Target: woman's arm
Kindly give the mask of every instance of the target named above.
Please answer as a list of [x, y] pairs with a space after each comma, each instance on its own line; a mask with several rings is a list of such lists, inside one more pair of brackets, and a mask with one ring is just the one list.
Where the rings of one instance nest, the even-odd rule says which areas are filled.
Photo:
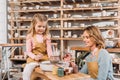
[[86, 64], [85, 62], [85, 66], [84, 64], [82, 68], [80, 71], [82, 73], [88, 74], [87, 62]]
[[87, 74], [88, 74], [88, 71], [87, 62], [91, 61], [90, 60], [90, 54], [91, 56], [90, 52], [87, 57], [86, 55], [85, 62], [85, 63], [81, 69], [80, 72]]

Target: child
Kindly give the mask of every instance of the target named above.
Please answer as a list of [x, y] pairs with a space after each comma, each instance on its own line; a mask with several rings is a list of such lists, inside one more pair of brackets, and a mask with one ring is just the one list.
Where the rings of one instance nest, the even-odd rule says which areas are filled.
[[38, 13], [34, 15], [32, 20], [31, 23], [30, 30], [29, 28], [28, 34], [26, 38], [26, 50], [25, 55], [27, 55], [28, 56], [27, 61], [27, 63], [24, 69], [23, 74], [23, 80], [34, 80], [34, 78], [32, 79], [30, 78], [35, 67], [39, 65], [38, 62], [46, 60], [48, 60], [52, 54], [51, 43], [50, 36], [47, 34], [49, 34], [48, 31], [47, 17], [41, 14], [38, 14]]

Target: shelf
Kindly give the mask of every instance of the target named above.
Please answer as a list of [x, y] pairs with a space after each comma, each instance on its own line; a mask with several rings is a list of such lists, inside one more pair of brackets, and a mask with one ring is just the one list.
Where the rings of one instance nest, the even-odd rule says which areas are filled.
[[51, 38], [51, 40], [61, 40], [61, 38]]
[[14, 47], [25, 46], [25, 44], [13, 44], [9, 43], [11, 44], [0, 44], [0, 46], [5, 47]]
[[[15, 20], [9, 19], [9, 22], [13, 21], [16, 22], [27, 22], [28, 21], [29, 22], [33, 20], [31, 19], [16, 19], [18, 20], [13, 19]], [[52, 18], [48, 19], [48, 21], [60, 21], [62, 19], [60, 18]]]
[[[48, 8], [35, 9], [19, 10], [16, 10], [12, 11], [14, 10], [9, 10], [9, 13], [16, 12], [22, 12], [26, 13], [33, 12], [57, 12], [62, 10], [65, 11], [89, 11], [87, 10], [92, 11], [97, 11], [97, 10], [101, 11], [101, 7], [90, 7], [86, 8], [82, 7], [84, 8], [71, 8], [73, 9], [67, 8], [62, 8], [64, 9], [57, 8], [53, 9], [53, 8], [46, 9]], [[118, 9], [119, 6], [113, 6], [109, 7], [102, 7], [103, 10], [111, 10]]]
[[24, 39], [25, 41], [26, 37], [17, 37], [15, 38], [9, 38], [9, 40], [23, 40]]
[[120, 48], [107, 48], [108, 52], [115, 53], [120, 53]]
[[83, 51], [88, 51], [89, 52], [90, 51], [88, 47], [78, 46], [75, 46], [71, 47], [71, 50], [73, 50], [80, 51], [78, 50]]
[[25, 10], [16, 10], [14, 11], [10, 10], [9, 13], [14, 13], [12, 12], [16, 13], [15, 12], [23, 13], [36, 12], [55, 12], [60, 11], [59, 7], [58, 9], [54, 9], [50, 8], [52, 9], [38, 9], [34, 10], [36, 9], [30, 10], [31, 9]]
[[97, 10], [101, 11], [101, 9], [106, 10], [118, 9], [119, 6], [111, 6], [107, 7], [101, 7], [103, 8], [99, 7], [85, 7], [75, 8], [69, 9], [71, 8], [64, 8], [61, 10], [66, 11], [97, 11]]
[[[18, 31], [28, 31], [30, 29], [28, 28], [17, 28]], [[17, 30], [15, 29], [8, 29], [11, 30]]]
[[63, 30], [83, 30], [85, 28], [83, 27], [79, 27], [78, 25], [78, 28], [75, 28], [71, 26], [71, 28], [60, 28]]
[[[113, 17], [115, 16], [111, 17], [108, 16], [104, 17], [106, 16], [102, 17], [83, 17], [79, 18], [81, 17], [75, 18], [65, 18], [59, 19], [61, 18], [52, 19], [48, 19], [48, 21], [58, 21], [62, 20], [67, 21], [79, 21], [77, 20], [84, 21], [82, 20], [86, 21], [97, 20], [97, 21], [106, 20], [118, 20], [118, 17]], [[27, 21], [29, 22], [33, 19], [19, 19], [15, 20], [9, 19], [9, 22], [13, 21], [16, 22], [26, 22]]]
[[[116, 30], [120, 29], [118, 26], [104, 26], [102, 27], [103, 26], [99, 27], [99, 29], [103, 30], [101, 29], [106, 30], [111, 29]], [[61, 28], [59, 29], [68, 30], [82, 30], [86, 27], [79, 27], [81, 26], [75, 27], [75, 28], [71, 26], [71, 28]]]
[[51, 28], [48, 30], [61, 30], [61, 28]]
[[110, 3], [114, 2], [118, 2], [118, 0], [90, 0], [93, 2], [97, 2], [101, 3], [102, 2], [106, 3], [107, 2], [112, 2]]
[[26, 59], [22, 59], [10, 58], [10, 60], [15, 61], [26, 61]]
[[118, 17], [110, 16], [112, 17], [108, 16], [101, 17], [103, 16], [99, 17], [84, 17], [72, 18], [63, 18], [64, 21], [68, 21], [68, 20], [72, 21], [81, 20], [87, 21], [92, 20], [99, 20], [97, 21], [104, 20], [113, 20], [118, 19]]
[[84, 4], [85, 3], [91, 3], [91, 0], [64, 0], [64, 3], [67, 3], [65, 4], [70, 3], [80, 3]]
[[[115, 32], [115, 34], [119, 32], [120, 28], [120, 18], [119, 11], [118, 11], [120, 7], [119, 2], [116, 0], [98, 0], [100, 1], [94, 0], [72, 0], [19, 0], [18, 2], [10, 1], [8, 3], [10, 8], [11, 8], [8, 12], [11, 17], [8, 21], [11, 26], [8, 31], [12, 38], [9, 38], [10, 42], [16, 42], [14, 41], [22, 42], [26, 39], [25, 35], [27, 34], [24, 32], [28, 31], [29, 27], [30, 27], [29, 24], [32, 19], [32, 15], [39, 12], [40, 13], [47, 15], [49, 19], [48, 20], [50, 27], [49, 29], [52, 37], [51, 40], [59, 42], [61, 47], [60, 48], [62, 52], [67, 45], [65, 47], [63, 46], [64, 42], [62, 41], [82, 41], [82, 39], [83, 38], [79, 37], [82, 33], [82, 30], [88, 25], [97, 25], [101, 31], [114, 30]], [[105, 39], [116, 41], [120, 40], [120, 38], [118, 36], [120, 36], [119, 34], [116, 34], [118, 35], [113, 37], [115, 38], [107, 38]], [[64, 36], [68, 31], [71, 31], [71, 36], [73, 36], [73, 34], [77, 34], [78, 37], [72, 37]], [[13, 35], [16, 29], [13, 28], [17, 26], [18, 28], [17, 30], [19, 34], [20, 33], [19, 37], [14, 37]], [[108, 24], [104, 25], [105, 24], [100, 25], [98, 24], [96, 23], [100, 23], [101, 24], [103, 21], [108, 22], [112, 22], [112, 24]], [[16, 18], [14, 15], [16, 15], [14, 14], [18, 13], [19, 17]], [[107, 15], [104, 16], [102, 12], [105, 11]], [[111, 52], [116, 52], [114, 50], [108, 49]], [[85, 27], [81, 26], [80, 25], [84, 23]], [[97, 13], [99, 13], [99, 15], [93, 15]], [[17, 22], [20, 25], [18, 26], [16, 25]], [[68, 26], [68, 24], [69, 23], [72, 25]], [[76, 25], [74, 24], [79, 23], [79, 25]], [[65, 23], [66, 21], [67, 25], [66, 27]], [[54, 17], [54, 15], [56, 16], [57, 14], [57, 17]], [[16, 7], [18, 7], [17, 11], [16, 8]], [[90, 13], [90, 15], [86, 14], [89, 13]], [[100, 3], [99, 5], [97, 4]], [[26, 24], [27, 22], [27, 26]], [[119, 52], [118, 50], [117, 52]], [[40, 6], [37, 6], [38, 5]], [[23, 33], [25, 34], [22, 34]]]
[[[82, 27], [78, 26], [78, 27], [71, 26], [71, 29], [70, 27], [64, 28], [65, 27], [61, 28], [63, 27], [55, 28], [56, 27], [52, 28], [49, 28], [49, 30], [82, 30], [86, 27]], [[101, 29], [105, 30], [106, 28], [106, 30], [111, 29], [116, 30], [120, 29], [118, 26], [113, 26], [115, 25], [111, 26], [103, 26], [99, 27], [99, 29], [103, 30]], [[30, 29], [28, 28], [16, 28], [18, 29], [17, 30], [21, 31], [28, 31]], [[10, 30], [16, 30], [16, 29], [9, 29]]]
[[74, 40], [72, 41], [78, 40], [82, 40], [82, 38], [62, 38], [62, 40]]
[[49, 2], [47, 3], [51, 2], [54, 2], [59, 1], [60, 3], [60, 0], [48, 0], [50, 1], [46, 0], [30, 0], [28, 1], [21, 1], [19, 2], [9, 1], [10, 4], [14, 4], [27, 3], [36, 3], [45, 2]]
[[113, 75], [120, 76], [120, 73], [113, 73]]
[[39, 2], [37, 3], [44, 2], [49, 2], [47, 3], [52, 2], [57, 2], [55, 1], [59, 2], [58, 1], [60, 2], [60, 0], [48, 0], [50, 1], [46, 0], [30, 0], [28, 1], [23, 1], [20, 3], [32, 3], [36, 2], [34, 3]]
[[113, 64], [119, 64], [120, 66], [120, 62], [118, 62], [112, 61]]
[[[120, 53], [120, 48], [107, 48], [107, 51], [110, 52], [116, 52]], [[77, 46], [76, 47], [72, 47], [71, 50], [81, 50], [81, 48], [85, 49], [85, 50], [89, 51], [89, 48], [85, 47]]]

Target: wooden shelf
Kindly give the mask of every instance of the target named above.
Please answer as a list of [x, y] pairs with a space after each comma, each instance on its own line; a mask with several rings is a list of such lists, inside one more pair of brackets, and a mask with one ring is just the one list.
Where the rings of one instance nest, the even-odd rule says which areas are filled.
[[119, 18], [113, 16], [109, 17], [111, 16], [103, 16], [105, 17], [99, 16], [101, 17], [84, 17], [72, 18], [63, 18], [64, 21], [70, 20], [71, 22], [71, 20], [74, 21], [78, 20], [82, 20], [86, 21], [87, 19], [87, 21], [92, 20], [96, 20], [100, 21], [101, 20], [112, 20], [113, 19], [114, 20]]
[[[113, 16], [113, 17], [108, 16], [104, 17], [106, 16], [102, 17], [83, 17], [79, 18], [81, 17], [77, 18], [65, 18], [59, 19], [61, 18], [52, 19], [48, 19], [48, 21], [58, 21], [62, 20], [67, 21], [79, 21], [77, 20], [85, 21], [98, 20], [96, 21], [109, 20], [118, 20], [118, 18]], [[33, 19], [19, 19], [15, 20], [9, 19], [9, 22], [13, 21], [14, 22], [27, 22], [25, 21], [29, 22]]]
[[26, 39], [26, 37], [18, 37], [14, 38], [8, 38], [11, 40], [19, 40], [17, 39], [21, 40]]
[[[112, 21], [117, 21], [118, 23], [119, 17], [117, 16], [89, 16], [75, 17], [71, 15], [71, 16], [65, 18], [64, 16], [64, 12], [65, 14], [83, 11], [87, 12], [87, 11], [92, 13], [97, 12], [102, 12], [102, 10], [111, 11], [118, 11], [119, 7], [119, 5], [117, 5], [118, 2], [112, 0], [108, 1], [99, 1], [97, 2], [104, 4], [102, 3], [108, 2], [112, 3], [112, 5], [106, 5], [98, 6], [90, 5], [92, 1], [93, 2], [96, 3], [96, 0], [85, 2], [74, 0], [76, 1], [68, 0], [63, 0], [65, 1], [59, 0], [28, 0], [24, 1], [22, 0], [17, 2], [9, 1], [9, 4], [11, 8], [9, 11], [10, 15], [14, 15], [16, 13], [18, 13], [22, 15], [16, 19], [15, 18], [14, 16], [10, 19], [9, 18], [9, 23], [14, 27], [15, 24], [18, 23], [23, 24], [27, 22], [31, 23], [30, 22], [32, 19], [32, 17], [27, 17], [23, 16], [26, 15], [23, 13], [29, 14], [27, 13], [32, 14], [37, 12], [50, 14], [48, 21], [51, 23], [59, 22], [60, 27], [59, 28], [55, 28], [52, 26], [53, 28], [50, 28], [50, 32], [55, 31], [59, 31], [60, 35], [58, 35], [62, 38], [59, 38], [53, 37], [52, 40], [72, 40], [70, 41], [77, 40], [82, 40], [82, 38], [64, 38], [64, 32], [67, 31], [81, 31], [85, 28], [81, 26], [74, 27], [74, 25], [69, 28], [67, 27], [66, 29], [64, 26], [64, 22], [70, 22], [74, 21], [75, 22], [84, 21], [88, 22], [97, 21], [107, 21], [105, 20]], [[105, 26], [99, 27], [99, 29], [104, 30], [110, 30], [108, 29], [116, 30], [120, 29], [119, 25], [117, 26], [113, 26], [114, 25], [110, 26]], [[21, 36], [19, 37], [14, 37], [8, 39], [10, 40], [25, 40], [25, 37], [21, 37]], [[21, 34], [22, 31], [28, 31], [28, 28], [20, 28], [21, 26], [17, 29]], [[79, 3], [82, 4], [88, 3], [86, 4], [90, 7], [82, 6], [77, 6], [75, 5]], [[58, 13], [59, 15], [59, 17], [55, 18], [51, 15], [55, 13]], [[9, 29], [9, 32], [12, 34], [16, 29]], [[36, 9], [35, 7], [36, 5], [40, 5], [39, 9]], [[117, 37], [113, 39], [108, 39], [111, 40], [120, 40]], [[68, 8], [69, 5], [75, 6], [72, 8]], [[17, 11], [15, 8], [16, 6], [20, 8]], [[28, 8], [25, 10], [22, 8], [24, 7]], [[57, 7], [52, 6], [53, 3]], [[34, 9], [29, 9], [29, 7], [31, 7]], [[115, 6], [113, 3], [116, 2], [116, 4]], [[31, 6], [27, 6], [30, 4], [31, 4]], [[46, 9], [45, 5], [46, 6], [48, 7]], [[62, 45], [63, 45], [63, 43], [59, 44]], [[43, 5], [44, 7], [42, 7]], [[66, 6], [68, 7], [65, 7]]]
[[83, 51], [90, 51], [88, 47], [78, 46], [75, 46], [71, 47], [71, 50], [77, 50], [80, 51], [78, 50]]
[[[62, 8], [64, 9], [57, 8], [53, 9], [53, 8], [46, 9], [48, 8], [35, 9], [19, 10], [16, 10], [12, 11], [14, 10], [9, 10], [9, 13], [16, 12], [20, 12], [18, 13], [25, 12], [23, 13], [36, 12], [55, 12], [63, 10], [64, 11], [81, 11], [79, 10], [84, 11], [82, 10], [87, 11], [97, 11], [97, 10], [101, 11], [101, 7], [90, 7], [86, 8], [82, 7], [84, 8], [71, 8], [73, 9], [67, 8]], [[109, 7], [102, 7], [103, 10], [111, 10], [118, 9], [119, 6], [113, 6]]]
[[113, 75], [120, 76], [120, 73], [113, 73]]
[[33, 9], [29, 10], [31, 9], [25, 10], [17, 10], [13, 11], [11, 10], [8, 12], [13, 13], [14, 12], [15, 13], [16, 12], [23, 13], [36, 12], [55, 12], [60, 11], [59, 7], [58, 9], [51, 9], [53, 8], [49, 9], [43, 8], [45, 9]]
[[[101, 10], [101, 7], [81, 7], [79, 8], [71, 8], [73, 9], [68, 8], [64, 8], [61, 10], [66, 11], [77, 11], [79, 10], [84, 11], [88, 11], [86, 10], [92, 11]], [[118, 9], [119, 6], [110, 6], [108, 7], [102, 7], [103, 10], [109, 10], [114, 9]]]
[[115, 53], [120, 53], [120, 48], [107, 48], [108, 52]]
[[92, 0], [92, 2], [98, 2], [102, 3], [101, 2], [103, 3], [112, 2], [110, 3], [114, 2], [118, 2], [118, 0]]
[[[17, 30], [22, 31], [27, 31], [29, 29], [27, 28], [18, 28]], [[11, 30], [15, 30], [17, 29], [8, 29]]]
[[113, 64], [119, 64], [120, 66], [120, 62], [118, 62], [112, 61]]
[[62, 40], [74, 40], [72, 41], [78, 40], [82, 40], [82, 38], [62, 38]]
[[[77, 46], [73, 47], [71, 47], [71, 50], [80, 50], [83, 49], [81, 50], [85, 49], [85, 51], [89, 51], [89, 48], [85, 47]], [[116, 52], [120, 53], [120, 48], [107, 48], [107, 51], [110, 52]]]
[[10, 60], [15, 61], [26, 61], [26, 59], [22, 59], [10, 58]]
[[25, 46], [25, 44], [21, 43], [23, 44], [13, 44], [15, 43], [11, 44], [12, 43], [8, 44], [0, 44], [0, 46], [5, 47], [14, 47]]
[[19, 3], [17, 4], [22, 3], [36, 3], [45, 2], [49, 2], [47, 3], [52, 2], [60, 1], [59, 2], [61, 1], [59, 0], [48, 0], [50, 1], [46, 0], [30, 0], [28, 1], [21, 1], [19, 2], [9, 1], [9, 4], [15, 4]]
[[[13, 21], [14, 22], [29, 22], [33, 20], [31, 19], [16, 19], [18, 20], [13, 19], [15, 20], [9, 19], [9, 22]], [[60, 21], [62, 19], [60, 18], [49, 18], [48, 21]]]

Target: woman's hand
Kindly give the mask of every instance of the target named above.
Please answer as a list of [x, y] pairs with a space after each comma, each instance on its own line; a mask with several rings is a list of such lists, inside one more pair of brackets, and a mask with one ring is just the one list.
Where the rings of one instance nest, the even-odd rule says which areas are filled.
[[41, 59], [42, 59], [43, 55], [44, 54], [39, 54], [35, 56], [35, 60], [38, 61]]

